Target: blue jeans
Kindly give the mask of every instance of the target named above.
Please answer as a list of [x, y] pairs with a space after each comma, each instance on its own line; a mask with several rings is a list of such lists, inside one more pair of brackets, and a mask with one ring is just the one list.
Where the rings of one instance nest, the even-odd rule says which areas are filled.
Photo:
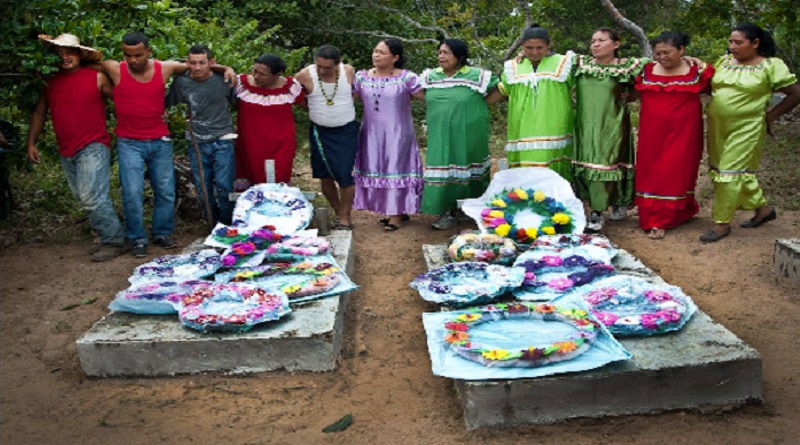
[[122, 246], [125, 240], [124, 232], [109, 195], [110, 169], [110, 162], [111, 156], [109, 146], [96, 142], [87, 145], [81, 149], [72, 157], [59, 156], [69, 186], [75, 199], [79, 202], [83, 211], [88, 215], [91, 226], [97, 233], [102, 244]]
[[[216, 140], [215, 141], [203, 142], [198, 143], [203, 170], [206, 190], [208, 195], [213, 219], [226, 225], [230, 225], [234, 206], [229, 199], [229, 194], [233, 192], [233, 183], [235, 179], [235, 168], [234, 147], [231, 140]], [[195, 184], [197, 188], [203, 216], [207, 215], [203, 198], [197, 161], [194, 148], [190, 143], [189, 152], [189, 157]]]
[[154, 194], [153, 215], [151, 233], [154, 238], [172, 235], [174, 228], [175, 174], [173, 159], [173, 145], [170, 139], [140, 140], [118, 138], [119, 175], [122, 189], [124, 214], [126, 225], [126, 236], [129, 242], [147, 244], [147, 237], [145, 233], [143, 199], [145, 166], [149, 173], [149, 177]]

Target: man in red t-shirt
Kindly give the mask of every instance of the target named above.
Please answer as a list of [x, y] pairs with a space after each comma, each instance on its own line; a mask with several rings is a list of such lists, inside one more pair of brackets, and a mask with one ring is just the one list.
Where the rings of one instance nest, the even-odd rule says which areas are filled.
[[100, 72], [81, 66], [81, 61], [98, 61], [101, 56], [100, 51], [82, 46], [75, 35], [63, 34], [54, 39], [43, 34], [39, 38], [47, 43], [61, 60], [58, 73], [47, 81], [47, 86], [42, 92], [31, 118], [27, 144], [27, 158], [34, 163], [42, 162], [36, 143], [43, 130], [49, 109], [58, 145], [59, 154], [68, 184], [74, 196], [88, 215], [90, 222], [100, 239], [100, 245], [90, 249], [91, 260], [98, 262], [111, 260], [125, 251], [124, 231], [109, 196], [110, 162], [110, 136], [106, 129], [106, 115], [103, 95], [111, 93], [111, 86], [107, 78]]
[[[148, 238], [145, 232], [143, 207], [144, 175], [147, 169], [154, 196], [151, 234], [156, 245], [169, 249], [177, 247], [177, 243], [171, 238], [174, 227], [175, 179], [173, 160], [173, 146], [167, 126], [163, 119], [165, 111], [165, 85], [172, 76], [184, 73], [189, 67], [183, 62], [154, 60], [150, 57], [152, 52], [148, 38], [140, 32], [131, 32], [122, 37], [123, 62], [105, 60], [95, 67], [109, 76], [114, 87], [113, 96], [118, 124], [116, 128], [120, 178], [126, 226], [126, 236], [132, 247], [132, 255], [143, 258], [147, 253]], [[217, 64], [212, 70], [225, 74], [225, 78], [235, 82], [235, 73], [229, 68]]]

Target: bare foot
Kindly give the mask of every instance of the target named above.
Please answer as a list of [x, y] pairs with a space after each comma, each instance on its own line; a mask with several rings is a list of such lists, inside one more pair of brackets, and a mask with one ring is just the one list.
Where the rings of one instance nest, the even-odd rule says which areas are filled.
[[656, 240], [660, 240], [664, 238], [666, 234], [666, 229], [652, 228], [649, 232], [648, 237], [651, 239]]

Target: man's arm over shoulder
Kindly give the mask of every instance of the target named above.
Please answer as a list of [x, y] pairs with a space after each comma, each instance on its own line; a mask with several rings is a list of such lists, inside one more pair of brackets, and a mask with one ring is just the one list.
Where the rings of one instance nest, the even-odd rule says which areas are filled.
[[101, 72], [97, 72], [97, 84], [98, 88], [104, 97], [113, 99], [113, 86], [107, 75], [106, 75]]
[[312, 94], [313, 90], [313, 84], [310, 73], [308, 67], [306, 67], [299, 71], [294, 77], [302, 86], [305, 91], [306, 95]]
[[120, 80], [120, 62], [111, 60], [103, 60], [103, 61], [96, 63], [84, 65], [87, 67], [98, 71], [103, 74], [109, 78], [113, 85], [118, 85]]
[[344, 65], [345, 72], [347, 76], [348, 83], [351, 85], [353, 84], [355, 75], [355, 71], [354, 67], [348, 64]]

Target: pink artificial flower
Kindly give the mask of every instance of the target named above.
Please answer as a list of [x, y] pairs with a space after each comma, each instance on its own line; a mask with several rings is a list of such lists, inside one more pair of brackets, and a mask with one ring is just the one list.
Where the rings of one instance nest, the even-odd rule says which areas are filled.
[[236, 258], [232, 255], [227, 255], [223, 257], [222, 264], [227, 267], [233, 266], [236, 262]]
[[549, 256], [543, 256], [540, 260], [544, 261], [547, 266], [554, 267], [562, 266], [563, 260], [561, 257], [547, 255]]
[[573, 287], [574, 283], [571, 279], [565, 277], [563, 278], [556, 278], [551, 280], [547, 283], [548, 287], [549, 287], [557, 291], [562, 292], [567, 290]]
[[660, 317], [655, 314], [643, 314], [640, 319], [641, 325], [647, 329], [654, 330], [659, 328]]
[[589, 292], [585, 299], [588, 303], [592, 305], [596, 305], [606, 301], [617, 295], [616, 289], [612, 288], [603, 288]]
[[608, 312], [592, 311], [592, 313], [598, 321], [607, 326], [613, 325], [618, 319], [618, 316], [612, 313]]
[[662, 319], [667, 323], [675, 323], [681, 320], [681, 314], [675, 310], [669, 309], [657, 311], [654, 315]]
[[658, 303], [659, 302], [669, 301], [673, 300], [672, 296], [668, 293], [664, 291], [658, 290], [649, 290], [644, 293], [646, 299], [652, 302]]

